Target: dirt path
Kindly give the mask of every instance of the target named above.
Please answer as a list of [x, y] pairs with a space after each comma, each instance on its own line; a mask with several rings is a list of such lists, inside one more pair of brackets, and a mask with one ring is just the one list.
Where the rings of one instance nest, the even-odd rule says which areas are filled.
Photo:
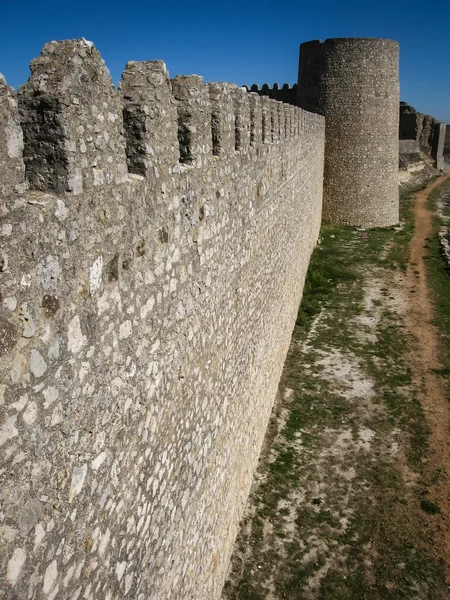
[[408, 296], [407, 311], [405, 315], [405, 323], [407, 330], [417, 342], [411, 347], [410, 358], [414, 374], [414, 382], [431, 428], [429, 464], [431, 490], [442, 512], [434, 519], [436, 526], [437, 553], [445, 560], [447, 575], [450, 582], [450, 406], [446, 381], [434, 371], [439, 368], [438, 335], [435, 327], [432, 323], [434, 316], [431, 302], [424, 257], [427, 240], [432, 235], [432, 214], [427, 205], [430, 192], [449, 178], [450, 173], [431, 183], [426, 189], [416, 194], [414, 209], [415, 232], [410, 245], [410, 260], [408, 265], [406, 281]]

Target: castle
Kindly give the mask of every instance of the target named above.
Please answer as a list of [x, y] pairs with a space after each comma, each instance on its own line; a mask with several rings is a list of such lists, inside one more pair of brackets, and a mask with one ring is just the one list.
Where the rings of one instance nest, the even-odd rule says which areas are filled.
[[392, 225], [398, 220], [398, 44], [387, 40], [332, 40], [303, 44], [297, 106], [270, 99], [226, 83], [206, 84], [198, 75], [170, 78], [162, 61], [128, 62], [117, 92], [95, 46], [83, 39], [49, 43], [32, 63], [30, 80], [16, 93], [0, 80], [1, 345], [0, 426], [1, 467], [0, 594], [4, 599], [209, 600], [219, 597], [271, 410], [298, 309], [309, 259], [319, 234], [325, 168], [324, 218], [363, 227]]

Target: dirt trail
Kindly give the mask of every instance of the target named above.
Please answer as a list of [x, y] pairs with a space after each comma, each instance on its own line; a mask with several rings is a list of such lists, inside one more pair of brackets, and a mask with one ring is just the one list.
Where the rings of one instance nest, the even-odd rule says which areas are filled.
[[405, 319], [405, 326], [416, 342], [411, 349], [410, 359], [419, 396], [431, 428], [429, 465], [431, 489], [442, 511], [436, 520], [436, 532], [437, 554], [445, 560], [447, 575], [450, 582], [450, 406], [446, 380], [436, 374], [435, 370], [440, 368], [439, 357], [439, 341], [437, 331], [432, 322], [434, 316], [431, 302], [424, 257], [427, 240], [432, 234], [432, 213], [427, 207], [429, 195], [433, 189], [441, 185], [450, 175], [449, 173], [433, 182], [424, 190], [417, 193], [414, 208], [415, 232], [410, 245], [410, 258], [407, 271], [406, 283], [409, 297]]

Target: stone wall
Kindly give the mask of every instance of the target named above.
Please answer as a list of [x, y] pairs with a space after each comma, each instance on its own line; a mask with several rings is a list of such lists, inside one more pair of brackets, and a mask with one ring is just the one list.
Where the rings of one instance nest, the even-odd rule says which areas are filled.
[[[324, 137], [324, 118], [226, 84], [205, 85], [199, 76], [170, 79], [162, 62], [128, 63], [118, 93], [92, 43], [74, 40], [46, 45], [18, 99], [10, 88], [0, 84], [1, 253], [0, 262], [1, 307], [0, 464], [0, 597], [10, 600], [116, 600], [123, 597], [138, 600], [212, 600], [219, 597], [239, 521], [246, 500], [296, 316], [310, 255], [318, 236], [321, 214]], [[25, 191], [24, 170], [31, 187]]]
[[311, 110], [326, 117], [326, 130], [323, 219], [328, 222], [365, 227], [389, 226], [398, 222], [399, 214], [398, 185], [398, 168], [399, 146], [398, 140], [399, 98], [398, 61], [399, 47], [397, 42], [385, 39], [361, 38], [336, 38], [323, 42], [318, 40], [301, 44], [300, 51], [298, 90], [298, 105], [307, 110]]
[[417, 153], [422, 152], [431, 157], [434, 161], [436, 168], [443, 169], [443, 163], [445, 132], [445, 124], [438, 121], [432, 117], [418, 112], [411, 106], [404, 102], [400, 102], [400, 109], [399, 131], [400, 145], [400, 153], [407, 148], [410, 152], [404, 152], [410, 154], [413, 147]]
[[[421, 160], [421, 151], [433, 158], [436, 168], [443, 169], [443, 156], [450, 153], [450, 139], [449, 126], [447, 126], [447, 138], [445, 138], [445, 125], [430, 116], [419, 113], [411, 106], [404, 102], [400, 102], [399, 135], [399, 168], [407, 164]], [[307, 96], [311, 91], [311, 80], [306, 82], [306, 90], [299, 91], [297, 83], [292, 86], [286, 83], [281, 87], [275, 82], [271, 88], [266, 82], [260, 89], [258, 84], [253, 84], [250, 89], [246, 86], [247, 90], [269, 98], [296, 106], [304, 101], [299, 99]], [[320, 110], [320, 106], [314, 103], [308, 107], [315, 110]], [[321, 65], [319, 59], [319, 67], [315, 73], [319, 73]], [[448, 137], [448, 142], [444, 142]]]
[[450, 125], [447, 125], [446, 128], [445, 140], [444, 145], [444, 154], [446, 157], [450, 156]]

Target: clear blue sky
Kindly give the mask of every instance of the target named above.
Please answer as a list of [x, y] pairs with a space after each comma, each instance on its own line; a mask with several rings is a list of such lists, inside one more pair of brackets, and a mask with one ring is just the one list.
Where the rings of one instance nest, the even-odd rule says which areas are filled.
[[204, 76], [206, 81], [231, 81], [239, 84], [296, 82], [299, 44], [304, 41], [334, 37], [384, 37], [399, 40], [401, 50], [400, 68], [401, 98], [422, 111], [450, 124], [450, 0], [435, 0], [429, 3], [415, 0], [362, 0], [358, 2], [341, 0], [312, 0], [307, 2], [286, 0], [215, 0], [139, 0], [118, 2], [114, 0], [43, 0], [0, 0], [0, 69], [9, 84], [16, 88], [28, 79], [30, 60], [39, 54], [43, 44], [52, 40], [83, 37], [94, 42], [105, 60], [116, 84], [127, 60], [163, 59], [166, 63], [171, 75], [196, 73]]

